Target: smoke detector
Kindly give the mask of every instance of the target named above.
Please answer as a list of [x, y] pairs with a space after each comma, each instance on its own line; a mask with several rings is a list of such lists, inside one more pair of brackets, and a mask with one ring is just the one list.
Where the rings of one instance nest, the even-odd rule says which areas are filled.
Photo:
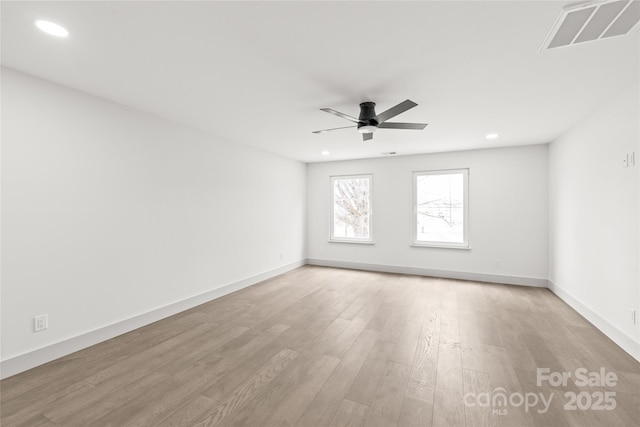
[[628, 34], [640, 28], [640, 1], [634, 0], [606, 0], [596, 2], [584, 3], [566, 8], [562, 11], [548, 35], [540, 51], [608, 38]]

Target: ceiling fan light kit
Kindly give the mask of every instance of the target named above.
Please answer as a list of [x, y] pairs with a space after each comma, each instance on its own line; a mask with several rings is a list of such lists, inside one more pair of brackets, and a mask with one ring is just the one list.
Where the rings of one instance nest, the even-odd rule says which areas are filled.
[[345, 119], [357, 124], [352, 126], [314, 131], [313, 133], [319, 134], [334, 130], [357, 127], [358, 131], [363, 135], [363, 141], [372, 140], [374, 132], [381, 128], [388, 129], [423, 130], [428, 125], [421, 123], [407, 123], [387, 122], [387, 120], [396, 116], [418, 105], [411, 100], [406, 100], [378, 115], [376, 114], [375, 109], [376, 104], [373, 102], [364, 102], [360, 104], [360, 113], [358, 118], [353, 117], [329, 108], [323, 108], [320, 110]]
[[361, 133], [372, 133], [374, 132], [379, 128], [375, 125], [363, 125], [358, 127], [358, 131]]

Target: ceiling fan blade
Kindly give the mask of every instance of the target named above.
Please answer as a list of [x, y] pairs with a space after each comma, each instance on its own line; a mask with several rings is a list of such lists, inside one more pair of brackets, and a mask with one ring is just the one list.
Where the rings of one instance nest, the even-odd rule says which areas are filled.
[[415, 123], [406, 123], [390, 122], [386, 122], [378, 125], [379, 128], [396, 129], [422, 130], [427, 126], [427, 124]]
[[329, 108], [321, 108], [321, 110], [328, 113], [348, 120], [355, 123], [360, 123], [360, 120], [354, 117], [348, 115]]
[[373, 139], [373, 133], [363, 133], [363, 141], [365, 141]]
[[376, 119], [378, 122], [380, 124], [391, 118], [396, 116], [418, 105], [412, 101], [406, 100], [387, 110], [382, 113], [377, 115]]
[[350, 128], [354, 128], [357, 126], [345, 126], [347, 127], [343, 127], [327, 129], [322, 130], [314, 131], [311, 133], [318, 134], [319, 134], [335, 130]]

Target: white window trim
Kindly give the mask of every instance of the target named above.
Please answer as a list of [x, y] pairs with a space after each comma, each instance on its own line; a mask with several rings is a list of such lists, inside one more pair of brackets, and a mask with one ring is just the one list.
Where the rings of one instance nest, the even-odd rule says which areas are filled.
[[[329, 194], [330, 216], [329, 220], [330, 224], [328, 241], [334, 243], [342, 243], [374, 245], [373, 234], [373, 174], [358, 174], [356, 175], [340, 175], [330, 176], [330, 190]], [[369, 178], [369, 238], [334, 238], [334, 181], [338, 179], [346, 179]]]
[[[423, 171], [414, 171], [412, 174], [412, 209], [411, 246], [416, 247], [441, 248], [452, 249], [460, 249], [467, 250], [471, 249], [469, 238], [469, 168], [463, 169], [451, 169]], [[451, 174], [452, 173], [463, 173], [463, 213], [464, 217], [463, 228], [463, 242], [459, 243], [433, 242], [417, 240], [417, 176], [432, 175]]]

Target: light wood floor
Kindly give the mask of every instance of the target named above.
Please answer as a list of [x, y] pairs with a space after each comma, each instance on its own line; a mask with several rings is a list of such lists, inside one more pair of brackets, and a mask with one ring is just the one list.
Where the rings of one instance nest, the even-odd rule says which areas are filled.
[[[191, 426], [454, 426], [634, 426], [640, 423], [640, 365], [546, 289], [468, 282], [307, 266], [2, 381], [0, 402], [2, 426]], [[507, 392], [555, 394], [547, 413], [537, 413], [542, 404], [525, 412], [524, 407], [501, 407], [507, 414], [492, 413], [492, 407], [466, 406], [463, 399], [502, 388]], [[536, 385], [536, 367], [565, 373], [582, 367], [595, 372], [602, 367], [618, 376], [617, 386], [610, 388]], [[565, 392], [615, 391], [615, 410], [563, 410]]]

